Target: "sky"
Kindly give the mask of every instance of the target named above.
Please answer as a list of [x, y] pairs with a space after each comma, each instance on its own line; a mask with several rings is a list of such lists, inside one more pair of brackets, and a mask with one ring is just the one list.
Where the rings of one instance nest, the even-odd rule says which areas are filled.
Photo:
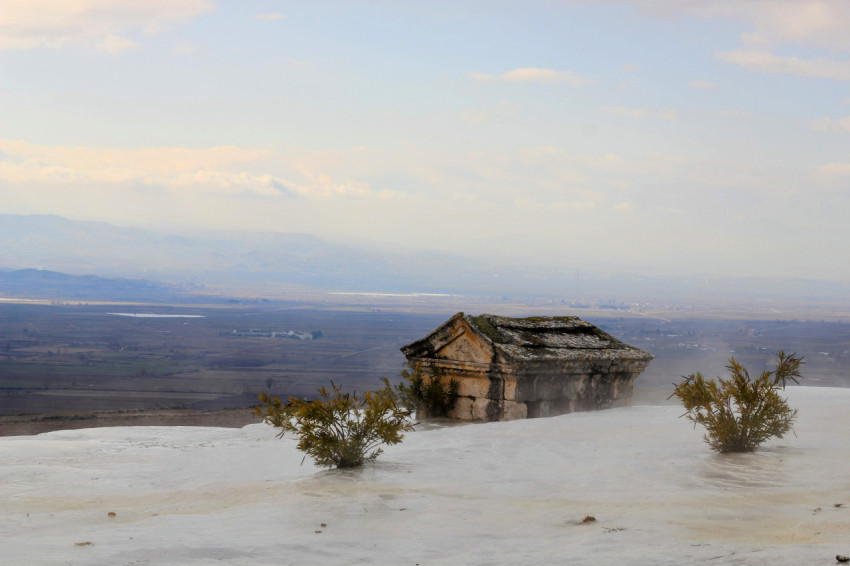
[[690, 0], [413, 1], [4, 0], [0, 8], [0, 213], [44, 214], [169, 230], [212, 229], [304, 232], [339, 242], [367, 242], [580, 268], [591, 261], [655, 272], [785, 276], [850, 281], [850, 66], [850, 4], [843, 0]]

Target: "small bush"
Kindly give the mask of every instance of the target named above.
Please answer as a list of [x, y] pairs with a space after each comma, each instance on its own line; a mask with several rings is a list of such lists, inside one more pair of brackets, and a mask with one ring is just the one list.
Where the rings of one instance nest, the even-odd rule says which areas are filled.
[[410, 412], [397, 406], [393, 398], [381, 392], [368, 392], [360, 398], [355, 394], [343, 393], [338, 386], [332, 384], [330, 392], [323, 387], [319, 390], [320, 398], [310, 401], [290, 397], [286, 404], [268, 394], [262, 394], [258, 397], [263, 405], [256, 407], [255, 413], [269, 423], [281, 429], [279, 437], [291, 432], [298, 440], [297, 448], [312, 458], [317, 466], [327, 468], [345, 468], [358, 466], [367, 461], [373, 461], [382, 453], [381, 444], [391, 445], [401, 442], [404, 433], [413, 429], [409, 420]]
[[384, 379], [385, 387], [384, 391], [393, 396], [401, 406], [405, 407], [412, 411], [417, 411], [429, 417], [438, 417], [445, 416], [455, 407], [459, 385], [457, 380], [453, 378], [446, 382], [441, 376], [438, 368], [430, 367], [430, 377], [425, 377], [422, 362], [410, 365], [401, 372], [401, 376], [404, 380], [393, 389], [388, 380]]
[[732, 375], [729, 379], [706, 380], [699, 372], [690, 375], [676, 385], [673, 395], [679, 398], [686, 410], [685, 416], [693, 422], [706, 428], [705, 440], [711, 448], [721, 453], [753, 451], [771, 437], [781, 438], [791, 430], [797, 411], [790, 408], [785, 400], [779, 394], [780, 389], [784, 390], [787, 380], [798, 383], [797, 378], [802, 378], [799, 370], [804, 361], [795, 354], [787, 355], [779, 350], [775, 371], [765, 371], [755, 380], [751, 379], [746, 369], [732, 357], [726, 367]]

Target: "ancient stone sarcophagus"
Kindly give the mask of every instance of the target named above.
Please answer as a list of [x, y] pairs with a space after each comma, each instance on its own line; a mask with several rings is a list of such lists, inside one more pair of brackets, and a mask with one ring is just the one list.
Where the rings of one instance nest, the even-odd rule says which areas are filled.
[[551, 416], [576, 411], [593, 410], [630, 405], [633, 382], [654, 356], [621, 342], [593, 325], [574, 316], [556, 317], [509, 318], [492, 315], [471, 316], [458, 313], [427, 336], [401, 348], [410, 363], [422, 363], [424, 368], [437, 368], [444, 379], [456, 379], [459, 383], [457, 403], [449, 416], [456, 419], [492, 421]]

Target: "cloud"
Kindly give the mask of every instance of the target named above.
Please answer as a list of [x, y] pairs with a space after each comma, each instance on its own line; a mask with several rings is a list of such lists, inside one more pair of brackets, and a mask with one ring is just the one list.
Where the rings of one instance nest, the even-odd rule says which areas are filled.
[[542, 84], [559, 83], [563, 83], [573, 86], [583, 86], [595, 83], [595, 80], [577, 75], [569, 71], [558, 71], [550, 69], [534, 68], [519, 68], [495, 76], [482, 73], [471, 73], [470, 75], [474, 80], [483, 81], [516, 82], [537, 83]]
[[845, 0], [692, 0], [617, 0], [617, 3], [631, 4], [647, 15], [660, 18], [692, 17], [706, 19], [720, 19], [743, 22], [753, 28], [753, 32], [772, 42], [781, 42], [815, 46], [835, 51], [850, 51], [850, 38], [846, 32], [850, 27], [850, 7]]
[[830, 163], [819, 168], [818, 172], [823, 175], [830, 177], [841, 177], [850, 176], [850, 163]]
[[650, 118], [668, 121], [674, 121], [678, 119], [678, 112], [674, 109], [650, 110], [641, 108], [619, 107], [608, 107], [603, 110], [611, 114], [628, 116], [636, 118]]
[[718, 84], [705, 80], [694, 80], [689, 83], [690, 86], [694, 88], [708, 90], [720, 88]]
[[729, 110], [723, 110], [714, 112], [714, 116], [725, 118], [751, 118], [752, 114], [736, 109]]
[[[770, 2], [762, 2], [755, 0], [740, 0], [734, 3], [713, 0], [703, 3], [702, 14], [747, 21], [754, 29], [741, 35], [741, 47], [730, 51], [718, 51], [714, 54], [720, 60], [738, 65], [755, 72], [786, 74], [809, 78], [850, 80], [850, 61], [843, 57], [836, 58], [837, 54], [850, 52], [850, 4], [844, 0], [777, 0]], [[827, 51], [829, 55], [816, 58], [777, 54], [777, 46], [784, 46], [788, 49], [801, 48], [814, 48]]]
[[194, 54], [197, 50], [196, 45], [191, 41], [187, 40], [183, 40], [178, 43], [173, 47], [171, 51], [172, 55], [179, 56], [185, 56]]
[[[835, 55], [850, 52], [850, 2], [845, 0], [607, 0], [570, 0], [574, 2], [590, 1], [631, 5], [646, 16], [663, 19], [686, 18], [723, 20], [742, 23], [748, 30], [740, 35], [741, 44], [737, 49], [717, 51], [716, 56], [722, 61], [740, 65], [752, 71], [787, 74], [804, 77], [850, 80], [850, 62]], [[797, 48], [825, 50], [825, 56], [813, 59], [798, 55], [777, 55], [779, 47], [789, 50]]]
[[850, 132], [850, 116], [837, 119], [826, 117], [809, 123], [810, 128], [816, 131], [833, 132]]
[[277, 21], [286, 19], [288, 17], [284, 14], [280, 13], [271, 13], [267, 14], [261, 14], [257, 16], [257, 19], [269, 21]]
[[850, 80], [850, 61], [838, 61], [824, 58], [814, 59], [803, 59], [796, 57], [779, 56], [767, 51], [741, 49], [732, 51], [719, 51], [714, 54], [723, 61], [740, 65], [752, 71], [770, 73], [788, 74], [803, 77], [825, 79]]
[[164, 185], [172, 190], [187, 191], [206, 194], [212, 193], [231, 196], [278, 197], [294, 197], [300, 194], [288, 181], [268, 174], [258, 175], [245, 171], [233, 173], [215, 170], [199, 170], [168, 178], [145, 178], [145, 185]]
[[486, 112], [480, 110], [474, 109], [469, 109], [461, 113], [461, 117], [465, 122], [473, 124], [481, 124], [489, 122], [491, 118], [490, 114]]
[[770, 2], [760, 2], [748, 0], [748, 13], [758, 32], [772, 41], [814, 46], [834, 51], [850, 51], [850, 39], [847, 32], [850, 27], [850, 10], [845, 0], [786, 0]]
[[651, 117], [661, 120], [668, 121], [674, 121], [679, 119], [678, 111], [674, 109], [664, 109], [662, 110], [657, 110], [651, 113]]
[[645, 109], [638, 108], [616, 107], [609, 107], [605, 109], [605, 111], [612, 114], [629, 116], [639, 118], [643, 118], [649, 115], [649, 111]]
[[285, 151], [231, 146], [222, 146], [200, 149], [173, 147], [130, 149], [105, 149], [85, 147], [45, 146], [20, 141], [0, 140], [0, 186], [40, 187], [51, 190], [61, 187], [86, 191], [91, 187], [110, 188], [118, 192], [131, 187], [157, 188], [175, 197], [198, 198], [208, 195], [231, 197], [264, 197], [269, 198], [302, 197], [314, 200], [384, 198], [398, 196], [391, 188], [373, 189], [368, 179], [370, 172], [380, 171], [385, 157], [363, 147], [341, 152], [305, 152], [295, 149]]
[[96, 44], [96, 48], [111, 55], [117, 55], [121, 52], [127, 49], [137, 47], [139, 43], [127, 39], [112, 35], [106, 38], [100, 43]]
[[209, 193], [234, 196], [292, 196], [302, 192], [296, 185], [283, 178], [268, 173], [249, 171], [256, 168], [255, 164], [269, 156], [269, 151], [225, 146], [203, 149], [171, 148], [124, 149], [103, 150], [98, 148], [42, 146], [19, 141], [0, 140], [0, 181], [21, 186], [43, 185], [54, 186], [92, 184], [118, 186], [155, 186], [178, 192]]
[[208, 0], [147, 0], [143, 2], [127, 0], [3, 0], [2, 16], [0, 20], [0, 49], [14, 49], [59, 48], [71, 46], [93, 47], [111, 54], [116, 54], [138, 44], [125, 36], [129, 34], [154, 35], [173, 25], [212, 10], [214, 5]]

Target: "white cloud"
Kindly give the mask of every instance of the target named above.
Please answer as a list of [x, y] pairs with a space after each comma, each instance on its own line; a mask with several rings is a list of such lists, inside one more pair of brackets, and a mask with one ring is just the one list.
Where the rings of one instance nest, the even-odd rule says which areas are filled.
[[107, 37], [100, 43], [96, 44], [96, 48], [111, 55], [117, 55], [121, 52], [127, 49], [137, 47], [138, 43], [134, 41], [112, 35]]
[[478, 199], [477, 195], [471, 193], [459, 191], [451, 195], [452, 200], [468, 202], [473, 202]]
[[608, 107], [603, 110], [611, 114], [628, 116], [636, 118], [652, 118], [667, 121], [674, 121], [678, 119], [678, 112], [674, 109], [649, 110], [642, 108], [620, 107]]
[[595, 83], [594, 79], [580, 76], [568, 71], [559, 71], [550, 69], [534, 68], [519, 68], [495, 76], [482, 73], [471, 73], [470, 75], [474, 80], [483, 81], [518, 82], [539, 83], [543, 84], [552, 83], [565, 83], [572, 86], [583, 86]]
[[184, 56], [191, 55], [196, 53], [197, 49], [196, 45], [191, 41], [187, 40], [183, 40], [178, 43], [172, 48], [171, 53], [177, 56]]
[[[734, 3], [715, 1], [706, 2], [707, 8], [704, 14], [748, 21], [754, 27], [753, 31], [741, 35], [741, 47], [734, 50], [716, 52], [716, 56], [721, 60], [742, 66], [752, 71], [782, 74], [811, 78], [850, 80], [850, 62], [844, 57], [835, 58], [837, 54], [850, 52], [850, 4], [844, 0], [778, 0], [770, 2], [759, 2], [755, 0], [740, 0]], [[777, 49], [780, 45], [790, 47], [818, 48], [826, 51], [829, 55], [813, 58], [794, 55], [777, 55]]]
[[147, 178], [145, 184], [157, 186], [165, 185], [172, 190], [190, 191], [203, 194], [215, 193], [220, 195], [273, 197], [288, 196], [296, 196], [300, 193], [293, 185], [286, 180], [268, 174], [258, 175], [245, 171], [233, 173], [216, 170], [206, 170], [202, 169], [167, 178]]
[[[718, 19], [741, 22], [750, 29], [740, 36], [741, 46], [729, 51], [717, 51], [717, 58], [727, 62], [741, 65], [752, 71], [789, 74], [806, 77], [850, 80], [850, 61], [832, 58], [837, 54], [850, 53], [850, 1], [841, 0], [571, 0], [627, 4], [633, 5], [641, 12], [651, 17], [667, 19], [685, 17], [704, 19]], [[826, 56], [812, 59], [791, 55], [776, 55], [778, 46], [790, 48], [814, 48], [827, 51]]]
[[300, 189], [285, 179], [266, 173], [249, 171], [254, 163], [268, 157], [269, 151], [225, 146], [206, 149], [162, 148], [105, 150], [97, 148], [41, 146], [19, 141], [0, 141], [0, 181], [21, 186], [44, 185], [52, 186], [98, 184], [120, 187], [134, 185], [155, 186], [178, 192], [213, 193], [229, 195], [280, 196], [299, 193]]
[[597, 208], [598, 204], [594, 200], [580, 201], [561, 201], [555, 202], [546, 207], [556, 211], [589, 211]]
[[266, 14], [261, 14], [257, 16], [258, 19], [270, 21], [277, 21], [286, 19], [288, 17], [284, 14], [280, 13], [270, 13]]
[[487, 123], [491, 119], [490, 115], [486, 112], [479, 110], [474, 109], [470, 109], [461, 113], [461, 117], [465, 122], [473, 124], [480, 124]]
[[837, 51], [850, 51], [850, 38], [846, 32], [850, 27], [850, 5], [844, 0], [663, 0], [615, 0], [619, 3], [627, 3], [637, 6], [639, 10], [653, 17], [670, 18], [682, 16], [740, 21], [752, 26], [755, 32], [773, 42], [777, 41], [815, 46]]
[[158, 33], [170, 26], [212, 10], [213, 6], [209, 0], [147, 0], [143, 2], [127, 0], [3, 0], [2, 16], [0, 20], [0, 49], [31, 49], [44, 47], [57, 48], [72, 46], [93, 47], [115, 55], [136, 44], [125, 36], [132, 33], [150, 35]]
[[691, 87], [699, 89], [708, 90], [720, 88], [718, 84], [705, 80], [694, 80], [689, 83]]
[[105, 149], [82, 147], [43, 146], [20, 141], [0, 140], [0, 187], [4, 184], [26, 187], [42, 186], [52, 190], [61, 186], [88, 191], [88, 186], [110, 187], [117, 191], [135, 187], [156, 187], [171, 194], [200, 198], [204, 195], [239, 197], [276, 197], [299, 196], [319, 200], [374, 197], [382, 199], [398, 195], [388, 188], [376, 192], [364, 178], [379, 170], [384, 157], [361, 147], [342, 152], [307, 153], [296, 149], [284, 151], [227, 146], [198, 149], [171, 147], [133, 149]]
[[835, 132], [850, 132], [850, 116], [837, 119], [827, 117], [810, 122], [809, 124], [812, 129], [816, 131]]
[[817, 171], [821, 174], [830, 177], [843, 177], [850, 176], [850, 163], [831, 163], [820, 167]]
[[850, 61], [839, 61], [824, 58], [814, 59], [803, 59], [791, 56], [779, 56], [767, 51], [741, 49], [732, 51], [719, 51], [715, 53], [718, 58], [724, 61], [740, 65], [752, 71], [770, 73], [779, 73], [811, 78], [846, 80], [850, 80]]
[[725, 118], [751, 118], [752, 114], [736, 109], [729, 110], [723, 110], [714, 112], [714, 116]]
[[774, 41], [788, 42], [819, 47], [834, 51], [850, 51], [850, 38], [847, 33], [850, 28], [850, 8], [845, 0], [784, 0], [776, 2], [757, 2], [749, 0], [751, 17], [758, 31]]
[[651, 117], [661, 120], [668, 121], [674, 121], [679, 119], [678, 111], [674, 109], [663, 109], [661, 110], [657, 110], [651, 113]]
[[639, 108], [615, 107], [609, 107], [604, 109], [605, 111], [612, 114], [629, 116], [639, 118], [643, 118], [649, 116], [649, 111], [645, 109]]

